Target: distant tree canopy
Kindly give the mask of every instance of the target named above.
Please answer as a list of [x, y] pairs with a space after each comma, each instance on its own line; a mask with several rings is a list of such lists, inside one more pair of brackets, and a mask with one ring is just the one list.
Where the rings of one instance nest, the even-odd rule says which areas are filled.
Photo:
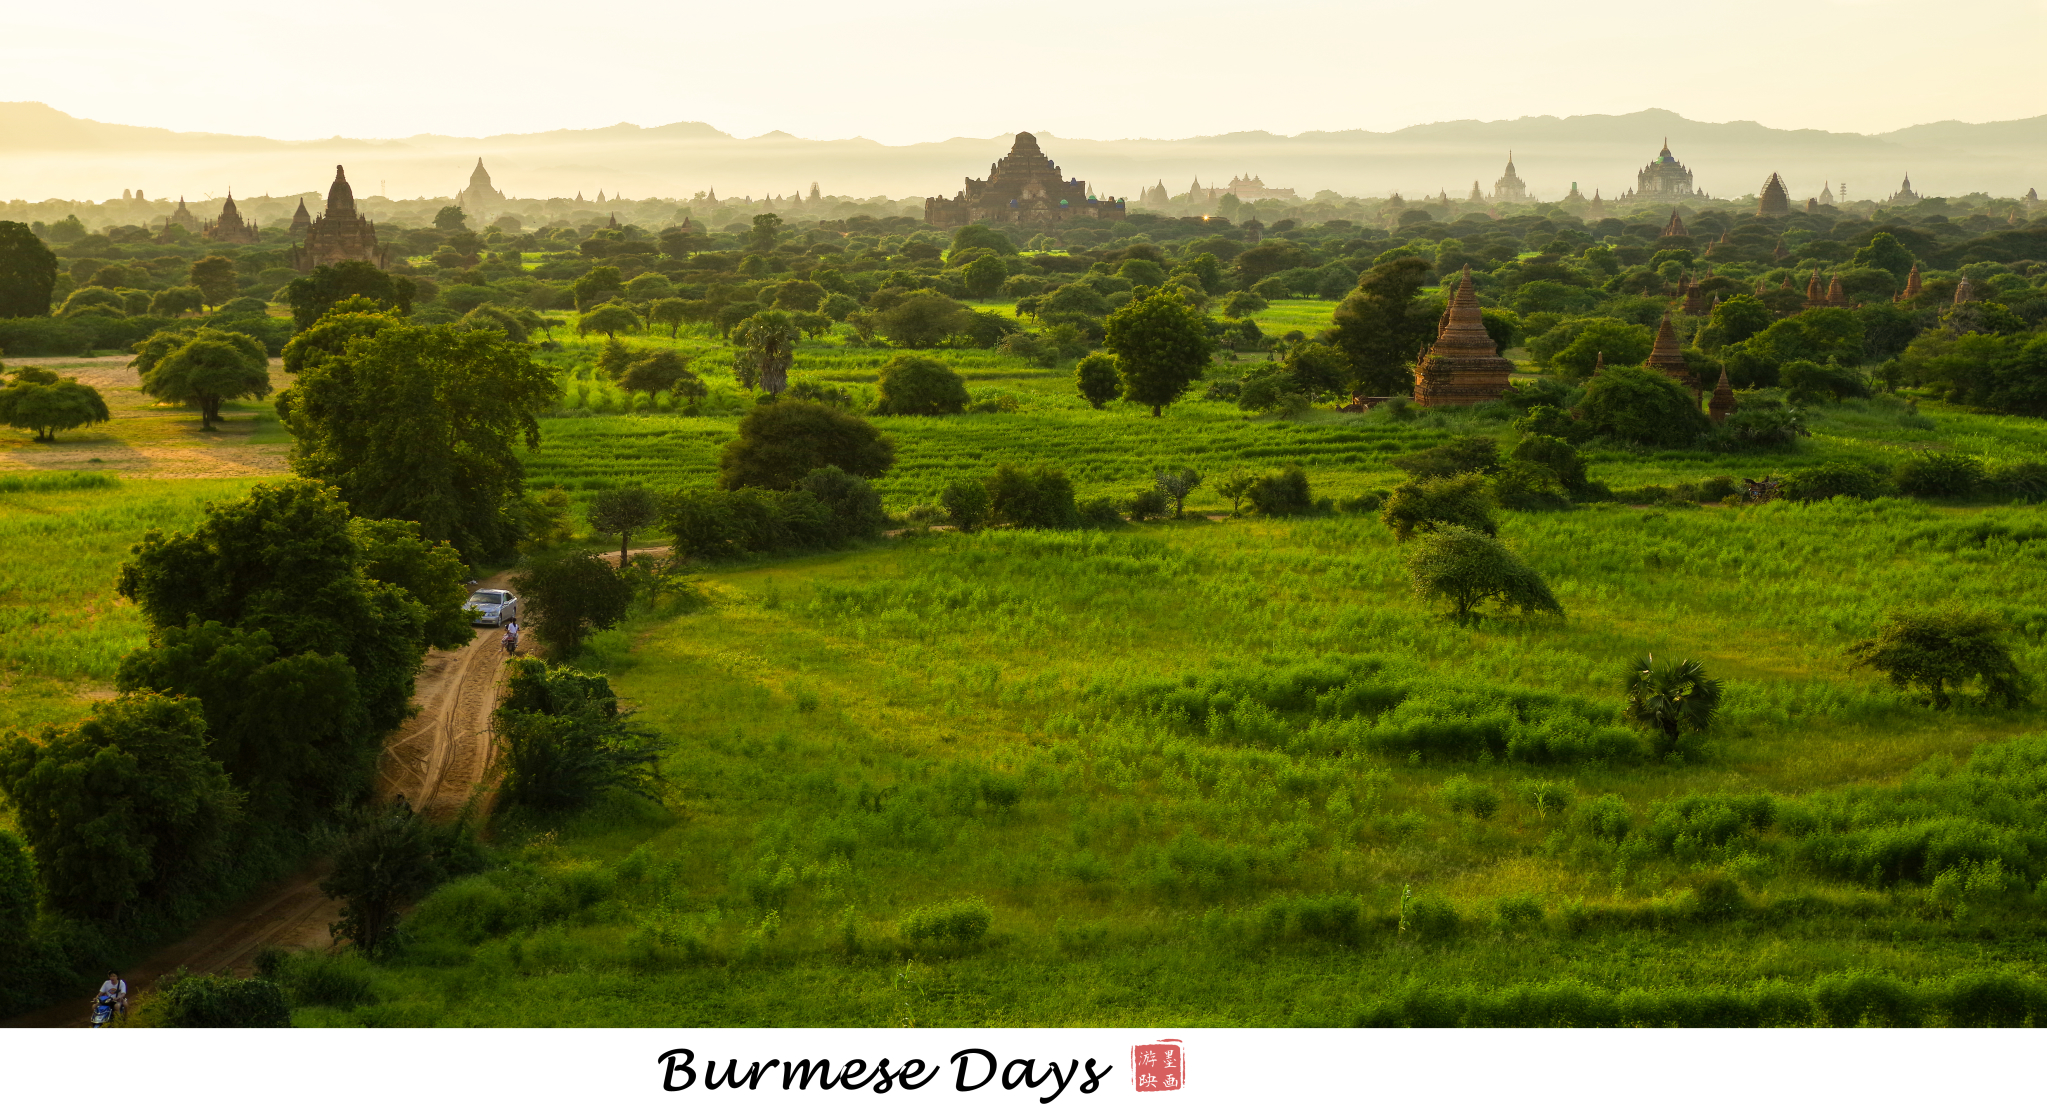
[[329, 317], [293, 339], [284, 357], [299, 379], [277, 399], [278, 413], [295, 438], [290, 460], [296, 473], [333, 484], [358, 515], [417, 521], [427, 539], [452, 543], [472, 564], [509, 551], [519, 535], [516, 513], [525, 478], [517, 447], [538, 445], [537, 413], [555, 400], [553, 373], [531, 361], [528, 349], [494, 332], [414, 325], [387, 314], [344, 313]]
[[433, 227], [443, 232], [458, 232], [467, 230], [466, 223], [466, 214], [459, 206], [444, 206], [433, 217]]
[[877, 478], [892, 468], [896, 458], [894, 442], [867, 421], [825, 405], [786, 398], [770, 404], [754, 407], [739, 423], [737, 437], [726, 445], [719, 464], [721, 486], [729, 490], [746, 486], [788, 491], [817, 468], [832, 466], [856, 477]]
[[56, 256], [27, 225], [11, 221], [0, 221], [0, 317], [43, 317], [49, 315], [58, 271]]

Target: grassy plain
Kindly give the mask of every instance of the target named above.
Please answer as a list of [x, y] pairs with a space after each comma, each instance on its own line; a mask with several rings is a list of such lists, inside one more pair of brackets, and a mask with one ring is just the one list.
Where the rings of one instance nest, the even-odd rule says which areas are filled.
[[[2036, 895], [2047, 853], [2026, 830], [2033, 798], [1988, 819], [2010, 874], [1943, 883], [1923, 866], [1872, 874], [1821, 841], [1873, 837], [1891, 806], [1975, 751], [2040, 729], [2037, 711], [1931, 713], [1847, 665], [1843, 650], [1891, 608], [1959, 599], [1997, 608], [2024, 630], [2023, 667], [2042, 675], [2047, 510], [1890, 502], [1675, 510], [1608, 505], [1503, 517], [1503, 535], [1550, 580], [1567, 615], [1458, 628], [1409, 594], [1391, 535], [1367, 517], [1172, 522], [1081, 534], [911, 535], [857, 551], [705, 569], [706, 610], [647, 614], [597, 639], [588, 658], [671, 740], [667, 806], [622, 799], [562, 820], [501, 822], [494, 867], [428, 897], [400, 957], [374, 968], [342, 959], [305, 1023], [615, 1024], [1348, 1023], [1421, 986], [1478, 991], [1566, 983], [1601, 992], [1816, 990], [1871, 969], [1911, 986], [2000, 970], [2040, 979]], [[1223, 512], [1214, 477], [1301, 462], [1321, 497], [1391, 487], [1391, 457], [1467, 433], [1507, 435], [1505, 422], [1477, 416], [1248, 418], [1226, 403], [1187, 400], [1156, 421], [1134, 406], [1092, 411], [1073, 394], [1068, 371], [950, 352], [977, 397], [1008, 395], [1015, 411], [877, 421], [898, 440], [900, 464], [879, 486], [895, 511], [1005, 460], [1060, 463], [1085, 496], [1130, 494], [1158, 467], [1191, 465], [1210, 477], [1189, 510]], [[111, 592], [114, 569], [146, 527], [180, 528], [254, 479], [120, 477], [116, 485], [15, 482], [0, 476], [0, 660], [7, 686], [2, 728], [65, 718], [102, 690], [142, 627]], [[628, 398], [586, 376], [598, 343], [557, 331], [566, 398], [527, 460], [535, 485], [707, 484], [739, 408], [718, 377], [730, 354], [706, 334], [628, 339], [688, 349], [717, 391], [702, 417]], [[1860, 401], [1817, 410], [1812, 439], [1773, 455], [1596, 452], [1591, 476], [1617, 489], [1952, 447], [1995, 460], [2037, 456], [2047, 439], [2040, 423]], [[1731, 685], [1725, 717], [1700, 753], [1660, 760], [1616, 720], [1616, 670], [1642, 651], [1698, 657]], [[888, 352], [807, 343], [794, 376], [868, 390]], [[993, 924], [979, 941], [906, 940], [905, 915], [981, 900]], [[190, 413], [154, 409], [112, 430], [133, 438], [184, 436]], [[1736, 818], [1709, 828], [1678, 814], [1689, 796]], [[1755, 797], [1774, 799], [1777, 821], [1753, 821]]]

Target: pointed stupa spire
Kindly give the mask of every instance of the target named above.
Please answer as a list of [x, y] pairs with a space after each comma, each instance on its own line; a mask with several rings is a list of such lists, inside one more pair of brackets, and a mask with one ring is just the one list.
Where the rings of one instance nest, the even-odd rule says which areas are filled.
[[1682, 383], [1696, 389], [1696, 383], [1685, 360], [1672, 323], [1671, 315], [1667, 310], [1661, 320], [1652, 351], [1644, 366], [1657, 370]]
[[1823, 302], [1824, 296], [1820, 282], [1820, 273], [1815, 267], [1810, 273], [1809, 279], [1806, 287], [1805, 304], [1808, 308], [1817, 306]]
[[1720, 424], [1739, 407], [1735, 398], [1724, 366], [1723, 365], [1709, 404], [1709, 417], [1713, 424]]
[[1483, 314], [1476, 297], [1473, 277], [1467, 264], [1440, 320], [1438, 337], [1418, 367], [1414, 399], [1421, 406], [1463, 405], [1500, 398], [1507, 386], [1513, 364], [1498, 355], [1498, 346], [1484, 327]]
[[1908, 301], [1917, 297], [1921, 292], [1923, 287], [1918, 263], [1915, 261], [1912, 265], [1905, 284], [1904, 290], [1895, 298], [1899, 301]]

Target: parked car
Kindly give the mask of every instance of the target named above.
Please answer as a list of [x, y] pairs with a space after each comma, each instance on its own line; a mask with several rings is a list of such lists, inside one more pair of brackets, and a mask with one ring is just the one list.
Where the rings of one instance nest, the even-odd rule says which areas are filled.
[[472, 624], [502, 625], [517, 618], [519, 601], [512, 593], [502, 590], [485, 589], [474, 591], [465, 604], [465, 610], [471, 614]]

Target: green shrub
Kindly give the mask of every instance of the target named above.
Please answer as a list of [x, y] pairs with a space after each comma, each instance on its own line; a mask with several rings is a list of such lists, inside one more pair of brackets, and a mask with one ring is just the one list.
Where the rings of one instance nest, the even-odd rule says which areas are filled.
[[271, 952], [279, 956], [269, 961], [259, 961], [259, 971], [263, 977], [276, 983], [293, 1005], [352, 1008], [375, 1003], [377, 999], [372, 980], [372, 966], [358, 954], [309, 951]]
[[1493, 519], [1490, 487], [1482, 475], [1470, 474], [1403, 484], [1395, 489], [1386, 501], [1381, 514], [1381, 521], [1394, 531], [1396, 538], [1405, 542], [1417, 532], [1429, 532], [1446, 526], [1455, 525], [1489, 536], [1496, 534], [1497, 526]]
[[161, 980], [149, 1005], [161, 1026], [183, 1028], [278, 1028], [291, 1026], [289, 1009], [278, 985], [267, 980], [219, 975], [192, 975], [181, 970]]
[[1493, 501], [1503, 508], [1524, 511], [1554, 510], [1569, 507], [1570, 499], [1567, 487], [1549, 467], [1540, 463], [1517, 459], [1489, 479], [1488, 487]]
[[1452, 812], [1470, 815], [1481, 820], [1490, 819], [1497, 813], [1502, 801], [1501, 793], [1491, 785], [1464, 775], [1457, 775], [1446, 780], [1438, 789], [1438, 795]]
[[1625, 800], [1618, 795], [1609, 793], [1593, 798], [1579, 808], [1573, 819], [1576, 828], [1598, 840], [1618, 843], [1628, 835], [1633, 825], [1633, 815]]
[[1578, 451], [1566, 440], [1554, 435], [1531, 432], [1523, 436], [1510, 455], [1511, 459], [1539, 464], [1548, 469], [1567, 491], [1574, 493], [1584, 487], [1587, 481], [1586, 467]]
[[898, 932], [904, 940], [913, 943], [942, 943], [962, 947], [973, 945], [985, 936], [992, 922], [992, 912], [984, 901], [977, 897], [914, 909], [898, 920]]
[[1496, 905], [1496, 916], [1502, 929], [1510, 931], [1523, 931], [1538, 927], [1543, 923], [1544, 910], [1540, 901], [1534, 895], [1520, 894], [1501, 898]]
[[1137, 521], [1170, 517], [1172, 512], [1172, 500], [1164, 491], [1153, 488], [1138, 492], [1128, 500], [1127, 507], [1131, 520]]
[[1439, 896], [1423, 895], [1405, 900], [1400, 924], [1400, 932], [1424, 943], [1437, 943], [1448, 942], [1456, 937], [1462, 925], [1461, 917], [1455, 907], [1447, 900]]
[[956, 414], [964, 411], [970, 399], [963, 379], [946, 364], [932, 357], [905, 353], [896, 356], [881, 368], [875, 413], [883, 415], [933, 415]]
[[1293, 465], [1277, 473], [1264, 475], [1251, 483], [1245, 493], [1245, 498], [1256, 512], [1264, 516], [1292, 516], [1311, 512], [1314, 508], [1307, 475], [1302, 468]]
[[1591, 434], [1622, 442], [1670, 448], [1690, 447], [1712, 428], [1688, 389], [1660, 372], [1638, 367], [1611, 367], [1589, 380], [1579, 407], [1579, 419]]
[[1004, 463], [986, 481], [989, 521], [1029, 529], [1072, 529], [1080, 523], [1072, 485], [1062, 469], [1045, 465], [1027, 469]]
[[2047, 498], [2047, 463], [2030, 460], [1995, 465], [1986, 474], [1983, 485], [2000, 497], [2028, 503], [2035, 503]]
[[1495, 538], [1457, 525], [1446, 525], [1419, 538], [1405, 560], [1415, 595], [1424, 598], [1442, 598], [1452, 603], [1454, 620], [1466, 624], [1475, 618], [1477, 607], [1489, 601], [1518, 608], [1522, 613], [1547, 612], [1562, 615], [1562, 609], [1540, 576]]
[[1492, 437], [1468, 436], [1457, 438], [1445, 444], [1391, 459], [1389, 463], [1419, 479], [1443, 478], [1473, 472], [1491, 474], [1502, 469], [1497, 443]]
[[958, 480], [948, 485], [940, 494], [939, 501], [949, 524], [959, 531], [969, 533], [977, 532], [988, 523], [990, 504], [988, 487], [984, 483], [971, 480]]
[[1780, 496], [1799, 501], [1818, 501], [1838, 497], [1867, 500], [1881, 496], [1884, 492], [1886, 476], [1874, 468], [1841, 461], [1829, 461], [1814, 466], [1795, 470], [1785, 477], [1780, 487]]
[[1973, 494], [1985, 478], [1985, 468], [1980, 460], [1963, 452], [1920, 452], [1898, 464], [1892, 479], [1900, 493], [1910, 496], [1932, 498], [1962, 498]]

